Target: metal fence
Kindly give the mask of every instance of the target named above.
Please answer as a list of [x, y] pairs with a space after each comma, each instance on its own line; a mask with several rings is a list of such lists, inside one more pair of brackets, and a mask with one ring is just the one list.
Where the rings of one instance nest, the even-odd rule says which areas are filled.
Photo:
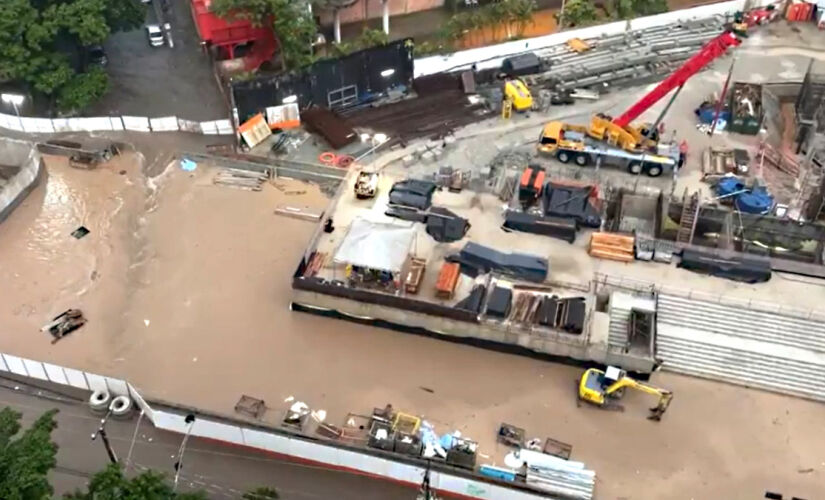
[[297, 102], [301, 109], [316, 105], [332, 109], [345, 107], [367, 101], [395, 87], [405, 86], [409, 88], [412, 84], [413, 68], [413, 44], [411, 39], [404, 39], [389, 44], [360, 51], [341, 58], [320, 61], [300, 72], [281, 75], [259, 77], [244, 81], [233, 82], [231, 92], [241, 122], [269, 107], [287, 102]]

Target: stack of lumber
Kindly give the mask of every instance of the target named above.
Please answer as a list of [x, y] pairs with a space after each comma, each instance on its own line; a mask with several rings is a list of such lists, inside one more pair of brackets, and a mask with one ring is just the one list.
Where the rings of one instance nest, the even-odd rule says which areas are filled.
[[626, 235], [603, 232], [597, 232], [592, 234], [589, 249], [589, 254], [594, 257], [615, 260], [623, 262], [628, 262], [634, 260], [634, 237]]
[[440, 298], [451, 299], [458, 281], [460, 273], [460, 265], [456, 263], [445, 262], [442, 266], [440, 270], [436, 284], [436, 296]]
[[237, 169], [221, 169], [216, 175], [213, 180], [213, 184], [260, 192], [262, 184], [266, 181], [268, 177], [266, 173], [249, 171]]

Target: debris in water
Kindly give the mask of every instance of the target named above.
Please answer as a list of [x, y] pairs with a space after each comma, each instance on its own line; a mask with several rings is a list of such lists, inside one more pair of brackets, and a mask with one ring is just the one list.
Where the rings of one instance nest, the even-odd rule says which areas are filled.
[[150, 320], [146, 319], [144, 319], [144, 325], [148, 327], [150, 323]]
[[284, 402], [291, 402], [295, 400], [294, 396], [287, 396], [289, 397], [285, 398]]
[[190, 172], [194, 171], [197, 167], [197, 163], [192, 160], [185, 157], [181, 159], [180, 164], [181, 169], [185, 171]]
[[434, 393], [434, 390], [430, 388], [422, 386], [419, 386], [420, 389], [426, 392], [430, 393]]
[[90, 233], [90, 230], [84, 226], [80, 226], [71, 233], [71, 237], [72, 236], [77, 239], [80, 239]]

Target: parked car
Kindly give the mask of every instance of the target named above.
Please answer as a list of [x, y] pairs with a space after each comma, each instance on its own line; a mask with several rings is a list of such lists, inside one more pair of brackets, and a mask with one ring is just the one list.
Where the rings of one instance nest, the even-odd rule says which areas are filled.
[[87, 60], [90, 65], [95, 65], [104, 66], [107, 64], [108, 60], [103, 47], [100, 45], [95, 45], [87, 47], [86, 52], [87, 56]]
[[158, 47], [164, 45], [164, 38], [163, 33], [159, 25], [153, 24], [146, 26], [146, 30], [150, 46], [154, 47]]

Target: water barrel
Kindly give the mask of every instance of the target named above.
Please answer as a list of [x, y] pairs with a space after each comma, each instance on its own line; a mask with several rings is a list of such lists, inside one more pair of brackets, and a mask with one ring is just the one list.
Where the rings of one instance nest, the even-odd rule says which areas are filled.
[[745, 187], [744, 183], [736, 177], [723, 177], [716, 186], [716, 191], [718, 196], [728, 196], [735, 192], [743, 190]]
[[772, 196], [763, 190], [755, 190], [750, 192], [741, 194], [736, 198], [735, 203], [736, 208], [743, 213], [762, 214], [769, 212], [773, 206], [774, 200]]

